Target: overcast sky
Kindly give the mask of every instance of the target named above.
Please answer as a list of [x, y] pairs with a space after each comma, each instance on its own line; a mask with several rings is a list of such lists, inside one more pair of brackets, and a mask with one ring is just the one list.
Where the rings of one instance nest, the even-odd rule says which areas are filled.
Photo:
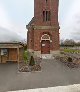
[[[26, 39], [27, 34], [26, 25], [30, 21], [34, 14], [34, 3], [33, 1], [35, 0], [0, 0], [0, 27], [2, 27], [11, 31], [12, 31], [12, 35], [14, 31], [15, 32], [19, 35]], [[60, 38], [63, 39], [69, 38], [73, 39], [80, 40], [80, 0], [60, 0], [59, 7], [59, 21], [61, 29], [60, 30]], [[4, 32], [5, 34], [7, 33], [5, 32]]]

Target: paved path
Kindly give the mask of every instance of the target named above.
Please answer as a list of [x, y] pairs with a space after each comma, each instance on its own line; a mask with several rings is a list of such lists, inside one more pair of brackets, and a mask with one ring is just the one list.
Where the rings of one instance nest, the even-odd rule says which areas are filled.
[[18, 73], [17, 68], [17, 64], [7, 64], [1, 65], [0, 63], [0, 92], [10, 91], [19, 90], [29, 89], [40, 88], [52, 87], [57, 86], [62, 86], [66, 85], [79, 84], [80, 82], [80, 69], [70, 69], [60, 62], [59, 62], [52, 60], [44, 60], [42, 64], [42, 71], [40, 72], [24, 73]]
[[63, 86], [53, 87], [43, 88], [31, 89], [25, 90], [13, 91], [9, 91], [12, 92], [80, 92], [80, 84], [74, 84], [76, 85]]

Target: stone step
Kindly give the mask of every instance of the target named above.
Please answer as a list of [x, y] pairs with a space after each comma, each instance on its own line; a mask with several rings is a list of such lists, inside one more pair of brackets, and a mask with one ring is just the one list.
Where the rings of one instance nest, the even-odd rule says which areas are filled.
[[53, 59], [52, 54], [42, 54], [41, 57], [43, 59], [52, 59], [52, 57]]

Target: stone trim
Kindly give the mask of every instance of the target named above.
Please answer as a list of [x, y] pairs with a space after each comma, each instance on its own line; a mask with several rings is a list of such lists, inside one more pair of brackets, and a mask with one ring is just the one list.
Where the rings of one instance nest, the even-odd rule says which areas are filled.
[[27, 52], [28, 50], [31, 54], [32, 55], [35, 57], [41, 57], [41, 51], [35, 51], [31, 49], [27, 49]]
[[42, 41], [50, 41], [51, 44], [52, 42], [52, 40], [46, 39], [42, 40], [40, 40], [40, 44], [41, 42]]
[[34, 51], [34, 57], [41, 57], [41, 51]]
[[34, 30], [48, 30], [59, 29], [59, 26], [33, 26]]
[[26, 51], [33, 52], [33, 50], [31, 49], [26, 49], [28, 50]]
[[[32, 49], [28, 49], [28, 50], [34, 57], [38, 57], [42, 58], [42, 55], [47, 55], [47, 54], [41, 54], [41, 51], [33, 51]], [[50, 50], [50, 54], [48, 54], [49, 55], [56, 56], [54, 55], [60, 54], [60, 51], [58, 50], [54, 51]]]
[[60, 51], [58, 50], [54, 51], [50, 50], [50, 53], [54, 55], [56, 54], [60, 54]]
[[[51, 42], [53, 41], [51, 40], [49, 35], [48, 34], [43, 34], [41, 37], [41, 39], [40, 42], [44, 40], [47, 41], [47, 40]], [[48, 39], [43, 39], [42, 37], [45, 35], [46, 35], [50, 38]]]

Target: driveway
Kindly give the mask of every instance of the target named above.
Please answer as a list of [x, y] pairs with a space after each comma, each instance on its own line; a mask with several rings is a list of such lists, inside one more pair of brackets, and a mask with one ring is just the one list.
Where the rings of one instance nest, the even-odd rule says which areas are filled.
[[31, 89], [36, 88], [45, 88], [47, 87], [62, 86], [76, 84], [80, 84], [80, 68], [76, 69], [70, 69], [67, 67], [62, 63], [57, 61], [51, 60], [43, 60], [42, 63], [42, 71], [40, 72], [24, 73], [18, 73], [17, 68], [17, 64], [11, 63], [13, 64], [0, 64], [0, 92], [10, 91], [17, 90]]

